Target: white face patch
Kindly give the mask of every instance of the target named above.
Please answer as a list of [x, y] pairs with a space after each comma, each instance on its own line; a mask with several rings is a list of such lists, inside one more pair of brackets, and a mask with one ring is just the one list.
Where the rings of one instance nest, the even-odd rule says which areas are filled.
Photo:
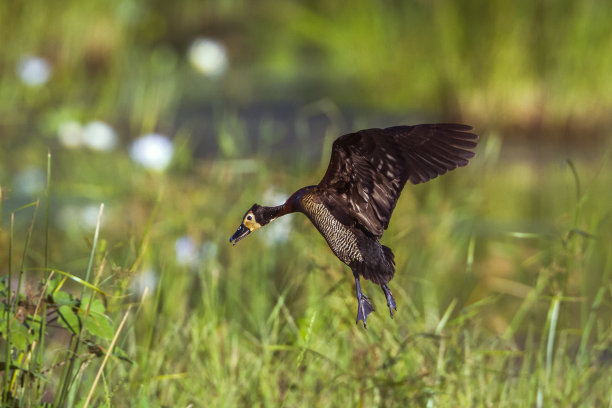
[[249, 212], [245, 217], [243, 221], [243, 223], [249, 230], [253, 231], [261, 227], [261, 225], [257, 222], [253, 213]]

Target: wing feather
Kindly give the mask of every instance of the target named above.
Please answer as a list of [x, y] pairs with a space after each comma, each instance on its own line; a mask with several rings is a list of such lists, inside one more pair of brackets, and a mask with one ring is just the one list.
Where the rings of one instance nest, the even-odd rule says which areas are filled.
[[390, 218], [404, 185], [409, 181], [414, 184], [425, 182], [456, 168], [467, 165], [475, 153], [470, 150], [476, 147], [478, 138], [475, 134], [469, 132], [473, 127], [460, 124], [426, 124], [413, 126], [399, 126], [382, 129], [367, 129], [341, 136], [334, 142], [329, 166], [323, 178], [317, 187], [325, 204], [338, 219], [345, 223], [359, 224], [376, 237], [380, 237], [388, 226]]

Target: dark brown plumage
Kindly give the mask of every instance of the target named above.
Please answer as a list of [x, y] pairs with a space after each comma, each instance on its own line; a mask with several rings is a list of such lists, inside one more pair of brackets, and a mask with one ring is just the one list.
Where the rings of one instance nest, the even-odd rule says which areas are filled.
[[467, 163], [475, 154], [470, 150], [476, 147], [477, 136], [469, 131], [473, 128], [460, 124], [425, 124], [413, 126], [399, 126], [382, 129], [367, 129], [341, 136], [333, 144], [331, 159], [327, 171], [318, 185], [305, 187], [297, 191], [282, 205], [275, 207], [266, 207], [255, 204], [245, 213], [242, 224], [229, 240], [235, 244], [251, 232], [278, 217], [293, 212], [303, 212], [324, 237], [335, 255], [352, 269], [355, 278], [358, 303], [357, 322], [362, 321], [365, 327], [368, 314], [374, 310], [369, 301], [360, 288], [360, 276], [380, 285], [386, 297], [391, 316], [396, 308], [395, 301], [387, 285], [394, 275], [394, 256], [392, 250], [380, 244], [379, 240], [387, 227], [393, 211], [403, 188], [408, 181], [414, 184], [425, 182]]

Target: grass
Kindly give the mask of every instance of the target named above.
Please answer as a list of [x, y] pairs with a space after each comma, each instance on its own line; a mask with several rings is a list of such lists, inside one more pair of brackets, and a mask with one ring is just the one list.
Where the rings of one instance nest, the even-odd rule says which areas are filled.
[[[290, 239], [283, 242], [272, 224], [232, 248], [227, 241], [248, 205], [270, 195], [270, 189], [287, 193], [318, 178], [317, 168], [303, 174], [286, 163], [251, 162], [252, 171], [241, 171], [241, 161], [204, 161], [189, 176], [175, 170], [164, 176], [133, 167], [122, 189], [111, 189], [118, 179], [91, 180], [106, 201], [94, 231], [75, 233], [53, 220], [60, 207], [77, 200], [69, 196], [83, 187], [79, 175], [66, 173], [61, 161], [52, 160], [49, 192], [36, 203], [13, 209], [10, 198], [2, 205], [14, 223], [2, 224], [1, 239], [11, 244], [1, 257], [11, 256], [13, 283], [17, 272], [24, 273], [20, 302], [5, 297], [3, 319], [4, 359], [11, 362], [5, 396], [15, 405], [37, 406], [41, 398], [59, 405], [122, 406], [228, 406], [413, 406], [610, 406], [609, 367], [612, 257], [608, 248], [612, 232], [609, 215], [609, 163], [604, 155], [596, 161], [540, 162], [500, 159], [486, 134], [479, 154], [471, 165], [425, 185], [406, 189], [383, 241], [396, 251], [397, 273], [391, 285], [400, 309], [394, 319], [388, 317], [382, 293], [373, 285], [364, 285], [376, 308], [366, 330], [354, 324], [355, 302], [350, 272], [333, 255], [311, 225], [300, 215], [290, 216]], [[15, 323], [16, 310], [29, 302], [37, 307], [58, 308], [73, 327], [51, 319], [40, 341], [40, 315], [28, 310], [28, 319]], [[199, 246], [197, 261], [183, 264], [176, 258], [175, 241], [186, 234]], [[41, 364], [22, 365], [25, 357], [38, 350]], [[46, 207], [50, 195], [52, 204], [45, 221], [34, 210]], [[45, 289], [54, 299], [45, 301], [38, 282], [51, 282]], [[116, 154], [118, 168], [133, 166], [121, 154]], [[31, 337], [16, 338], [22, 327], [30, 328]], [[108, 315], [108, 327], [99, 319]]]
[[[606, 139], [611, 105], [610, 5], [593, 0], [576, 3], [491, 2], [486, 8], [451, 2], [412, 3], [343, 2], [207, 2], [69, 1], [60, 8], [46, 1], [0, 2], [0, 32], [6, 40], [0, 52], [0, 314], [0, 366], [3, 406], [115, 406], [612, 406], [610, 372], [612, 295], [610, 147], [587, 143]], [[458, 117], [476, 126], [483, 139], [476, 159], [466, 168], [404, 192], [383, 242], [396, 253], [397, 275], [390, 285], [398, 303], [398, 315], [389, 319], [380, 289], [363, 284], [376, 309], [365, 330], [356, 324], [352, 277], [305, 218], [299, 214], [278, 220], [233, 247], [226, 242], [251, 203], [274, 204], [298, 188], [319, 181], [327, 163], [332, 140], [346, 130], [420, 121], [423, 117], [450, 120]], [[173, 135], [175, 152], [173, 164], [166, 173], [148, 172], [131, 162], [123, 146], [135, 137], [152, 131]], [[120, 146], [110, 153], [62, 146], [56, 137], [63, 124], [84, 125], [98, 119], [117, 129]], [[200, 76], [188, 63], [187, 48], [199, 36], [217, 39], [226, 47], [230, 69], [219, 78]], [[17, 73], [20, 61], [29, 54], [47, 60], [52, 73], [45, 85], [27, 86]], [[560, 146], [583, 146], [585, 151], [549, 152], [543, 139]], [[533, 137], [535, 143], [518, 150], [504, 143]]]

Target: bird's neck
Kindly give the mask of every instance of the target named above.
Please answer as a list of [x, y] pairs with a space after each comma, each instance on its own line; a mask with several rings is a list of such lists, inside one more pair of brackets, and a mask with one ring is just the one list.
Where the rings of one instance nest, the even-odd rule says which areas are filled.
[[300, 189], [293, 193], [287, 200], [283, 205], [285, 213], [299, 212], [303, 211], [302, 200], [303, 196], [308, 193], [312, 191], [316, 186], [308, 186]]
[[264, 215], [264, 220], [270, 220], [267, 222], [270, 222], [277, 218], [290, 212], [292, 211], [287, 211], [286, 207], [286, 203], [281, 205], [277, 206], [270, 207], [262, 206], [262, 211]]
[[303, 195], [311, 191], [316, 186], [307, 186], [296, 191], [288, 198], [284, 204], [278, 206], [270, 207], [264, 207], [266, 215], [272, 220], [281, 216], [291, 213], [298, 212], [302, 211], [302, 205], [301, 200]]

